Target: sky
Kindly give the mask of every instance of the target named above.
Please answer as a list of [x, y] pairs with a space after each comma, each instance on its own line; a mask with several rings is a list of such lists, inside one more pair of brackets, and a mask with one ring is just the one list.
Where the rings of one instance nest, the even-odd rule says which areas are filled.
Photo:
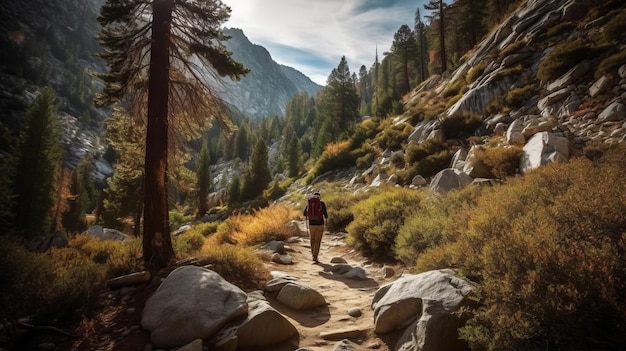
[[413, 29], [417, 7], [422, 15], [422, 21], [427, 22], [423, 17], [428, 12], [423, 5], [429, 0], [221, 0], [232, 9], [230, 18], [223, 26], [234, 28], [240, 28], [252, 43], [265, 47], [276, 62], [297, 69], [320, 85], [326, 85], [326, 81], [332, 70], [338, 66], [342, 56], [345, 56], [351, 72], [358, 73], [362, 64], [369, 70], [374, 63], [377, 46], [379, 59], [390, 49], [394, 34], [404, 23]]

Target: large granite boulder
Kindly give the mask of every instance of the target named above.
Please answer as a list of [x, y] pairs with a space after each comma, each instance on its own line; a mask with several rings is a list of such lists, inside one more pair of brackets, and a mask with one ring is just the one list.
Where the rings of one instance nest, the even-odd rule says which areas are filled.
[[457, 329], [464, 323], [455, 314], [473, 288], [471, 283], [456, 276], [452, 270], [436, 270], [414, 275], [406, 275], [394, 282], [381, 287], [376, 293], [373, 299], [372, 306], [374, 310], [374, 332], [379, 333], [385, 333], [405, 329], [404, 335], [400, 338], [396, 346], [396, 350], [418, 350], [447, 351], [466, 350], [467, 346], [463, 341], [459, 340]]
[[209, 339], [228, 323], [243, 318], [248, 314], [247, 297], [245, 292], [225, 280], [218, 274], [205, 268], [193, 266], [183, 266], [171, 272], [158, 289], [147, 301], [142, 315], [141, 327], [151, 332], [151, 341], [157, 348], [168, 349], [183, 346], [197, 339]]
[[217, 337], [219, 345], [230, 345], [226, 349], [238, 348], [255, 348], [273, 345], [288, 340], [298, 334], [296, 327], [288, 320], [271, 306], [265, 298], [262, 292], [256, 291], [248, 294], [248, 317], [244, 320], [222, 330]]
[[557, 161], [565, 161], [569, 160], [570, 154], [570, 145], [567, 139], [548, 132], [542, 132], [534, 135], [526, 144], [523, 148], [523, 154], [520, 163], [520, 171], [522, 174], [546, 164]]
[[293, 282], [284, 285], [277, 294], [277, 300], [286, 305], [297, 310], [306, 310], [327, 305], [325, 298], [316, 290], [306, 286]]
[[441, 193], [446, 193], [454, 189], [462, 188], [472, 183], [473, 178], [468, 175], [462, 171], [455, 169], [448, 168], [441, 171], [435, 175], [431, 181], [429, 186], [431, 191]]

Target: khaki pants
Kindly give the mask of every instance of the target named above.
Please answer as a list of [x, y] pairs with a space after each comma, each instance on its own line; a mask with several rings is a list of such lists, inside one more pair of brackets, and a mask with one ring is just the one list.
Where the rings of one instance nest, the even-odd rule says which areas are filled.
[[323, 234], [325, 225], [309, 225], [310, 237], [311, 249], [312, 255], [314, 260], [317, 260], [321, 244]]

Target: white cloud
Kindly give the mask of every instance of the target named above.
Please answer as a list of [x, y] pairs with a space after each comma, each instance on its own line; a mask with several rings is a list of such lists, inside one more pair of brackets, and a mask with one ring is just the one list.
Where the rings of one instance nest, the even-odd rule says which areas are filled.
[[[224, 25], [242, 29], [251, 42], [266, 47], [276, 62], [296, 68], [320, 84], [324, 84], [332, 69], [337, 66], [342, 56], [346, 56], [351, 72], [357, 72], [362, 64], [369, 68], [373, 64], [376, 47], [381, 58], [383, 52], [389, 50], [395, 32], [403, 23], [413, 27], [415, 10], [426, 1], [341, 0], [320, 0], [316, 1], [302, 0], [223, 0], [232, 10], [230, 20]], [[311, 56], [307, 59], [303, 56], [303, 52]]]

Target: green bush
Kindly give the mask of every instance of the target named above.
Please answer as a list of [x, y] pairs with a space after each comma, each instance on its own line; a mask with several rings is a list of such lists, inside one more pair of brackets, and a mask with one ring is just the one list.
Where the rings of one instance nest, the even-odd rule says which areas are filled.
[[479, 297], [480, 307], [471, 311], [469, 322], [460, 331], [472, 349], [489, 350], [557, 350], [624, 349], [626, 345], [626, 306], [622, 303], [626, 297], [626, 184], [623, 176], [626, 165], [622, 149], [608, 152], [594, 163], [585, 159], [575, 159], [567, 163], [554, 163], [529, 172], [524, 177], [510, 178], [505, 185], [484, 189], [482, 195], [468, 211], [467, 216], [459, 225], [461, 232], [455, 240], [425, 250], [416, 260], [416, 270], [421, 271], [436, 268], [455, 268], [480, 283]]
[[306, 178], [306, 182], [310, 184], [315, 178], [329, 171], [348, 168], [355, 164], [356, 160], [349, 147], [350, 143], [349, 141], [343, 141], [338, 143], [328, 144], [322, 154], [318, 159], [313, 169]]
[[448, 144], [439, 142], [432, 140], [427, 140], [419, 144], [414, 144], [410, 145], [406, 148], [405, 161], [409, 165], [404, 172], [398, 172], [399, 175], [405, 183], [411, 180], [414, 176], [419, 174], [426, 178], [431, 177], [443, 169], [448, 167], [457, 149], [452, 147]]
[[516, 108], [523, 106], [533, 95], [538, 93], [538, 88], [536, 84], [530, 84], [520, 88], [515, 88], [509, 91], [506, 96], [505, 100], [508, 106]]
[[541, 81], [548, 82], [560, 77], [577, 64], [586, 59], [597, 56], [607, 48], [600, 47], [590, 47], [586, 41], [582, 39], [575, 39], [577, 40], [563, 42], [555, 47], [540, 64], [537, 74], [537, 78]]
[[437, 247], [442, 244], [455, 241], [462, 231], [463, 232], [468, 219], [469, 210], [485, 188], [472, 186], [448, 193], [442, 197], [428, 197], [423, 201], [419, 205], [404, 222], [398, 231], [395, 248], [397, 258], [410, 267], [415, 265], [417, 259], [425, 250]]
[[623, 42], [624, 39], [626, 39], [626, 9], [622, 9], [620, 13], [614, 16], [611, 16], [610, 22], [604, 27], [603, 36], [607, 43], [616, 43]]
[[203, 246], [206, 238], [200, 231], [194, 230], [190, 230], [177, 236], [173, 237], [173, 245], [174, 251], [177, 257], [181, 258], [188, 257], [195, 255]]
[[503, 179], [509, 176], [512, 176], [518, 173], [520, 163], [523, 153], [523, 149], [518, 146], [508, 146], [506, 147], [501, 147], [481, 148], [476, 150], [475, 157], [486, 166], [490, 168], [491, 174], [498, 178]]
[[498, 53], [498, 57], [501, 59], [513, 54], [517, 53], [519, 50], [523, 48], [528, 44], [526, 40], [519, 40], [512, 43], [507, 46], [501, 51]]
[[470, 84], [480, 77], [484, 72], [487, 66], [487, 62], [481, 62], [469, 69], [469, 71], [466, 76], [466, 81], [469, 85]]
[[364, 254], [376, 257], [395, 257], [394, 249], [397, 234], [404, 221], [418, 206], [423, 196], [419, 191], [400, 188], [390, 187], [359, 202], [351, 208], [355, 218], [347, 227], [348, 234], [347, 243], [361, 249]]
[[556, 25], [552, 27], [547, 29], [546, 33], [547, 37], [551, 38], [563, 34], [568, 34], [577, 27], [576, 26], [575, 24], [571, 22], [564, 22]]
[[15, 322], [19, 318], [29, 316], [34, 324], [43, 324], [53, 320], [61, 322], [76, 322], [84, 315], [92, 313], [101, 302], [99, 292], [103, 289], [107, 274], [106, 266], [95, 263], [89, 258], [72, 248], [52, 249], [45, 253], [37, 253], [29, 252], [15, 240], [5, 236], [0, 242], [0, 311], [0, 322], [5, 323]]
[[452, 83], [453, 84], [448, 84], [441, 94], [443, 98], [449, 98], [463, 93], [468, 90], [467, 89], [467, 83], [460, 79]]
[[341, 207], [333, 210], [332, 212], [332, 216], [329, 217], [326, 223], [326, 229], [331, 232], [338, 232], [345, 231], [347, 226], [354, 220], [354, 216], [350, 208]]
[[467, 112], [461, 113], [449, 116], [441, 121], [441, 129], [446, 137], [446, 139], [463, 138], [473, 135], [476, 130], [481, 126], [483, 122], [481, 116], [475, 113]]
[[402, 123], [400, 124], [390, 125], [383, 130], [383, 132], [378, 135], [376, 139], [379, 143], [381, 148], [384, 149], [399, 150], [402, 146], [402, 144], [406, 143], [408, 138], [412, 132], [413, 128], [410, 124], [406, 123]]
[[601, 61], [596, 70], [595, 74], [595, 78], [598, 79], [604, 75], [607, 74], [615, 73], [621, 65], [623, 65], [626, 61], [626, 49], [623, 50], [606, 58]]

